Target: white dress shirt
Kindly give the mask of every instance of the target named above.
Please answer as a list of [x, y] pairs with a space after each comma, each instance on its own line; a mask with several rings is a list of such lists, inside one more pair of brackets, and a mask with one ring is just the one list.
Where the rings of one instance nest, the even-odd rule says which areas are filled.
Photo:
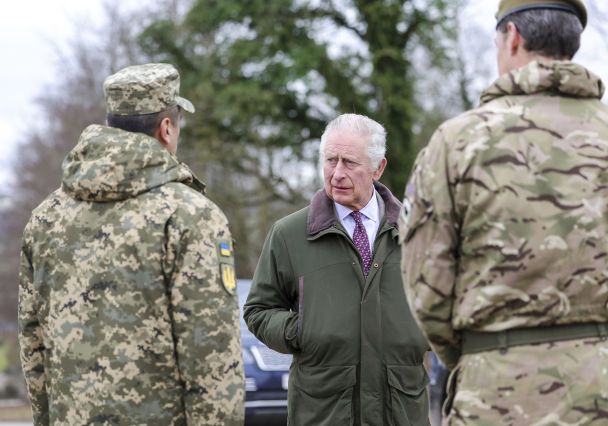
[[[370, 246], [370, 252], [373, 253], [373, 248], [376, 235], [380, 224], [379, 217], [379, 206], [375, 189], [373, 194], [366, 206], [359, 210], [361, 214], [363, 224], [365, 228]], [[334, 203], [338, 218], [352, 240], [355, 227], [355, 221], [350, 214], [354, 211], [335, 202]]]

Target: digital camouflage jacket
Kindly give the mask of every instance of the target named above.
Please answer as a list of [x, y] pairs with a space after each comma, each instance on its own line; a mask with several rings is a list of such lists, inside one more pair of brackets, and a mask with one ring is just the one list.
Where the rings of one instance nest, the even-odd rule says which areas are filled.
[[401, 218], [402, 263], [405, 287], [412, 310], [433, 347], [449, 368], [454, 367], [460, 356], [459, 330], [497, 331], [511, 328], [608, 320], [608, 205], [608, 107], [599, 101], [605, 88], [599, 78], [575, 63], [555, 61], [546, 63], [535, 62], [502, 76], [481, 95], [482, 106], [445, 123], [436, 131], [428, 145], [419, 155], [406, 192], [404, 213]]
[[24, 233], [21, 261], [19, 308], [19, 330], [22, 364], [32, 405], [36, 425], [242, 425], [244, 391], [237, 302], [234, 290], [232, 245], [227, 220], [219, 208], [202, 195], [204, 187], [191, 172], [152, 137], [93, 124], [85, 129], [77, 145], [64, 160], [62, 187], [50, 195], [33, 213]]

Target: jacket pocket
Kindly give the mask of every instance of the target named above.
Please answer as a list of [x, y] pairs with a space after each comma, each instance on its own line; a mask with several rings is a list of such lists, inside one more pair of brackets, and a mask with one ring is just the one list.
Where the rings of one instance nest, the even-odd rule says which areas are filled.
[[356, 366], [306, 367], [298, 366], [293, 369], [288, 395], [289, 403], [288, 411], [289, 418], [288, 425], [293, 426], [351, 426], [354, 420], [353, 411], [353, 393], [356, 382]]
[[423, 366], [387, 366], [387, 375], [390, 394], [391, 412], [392, 424], [396, 426], [408, 426], [429, 425], [429, 403], [427, 389], [429, 378]]

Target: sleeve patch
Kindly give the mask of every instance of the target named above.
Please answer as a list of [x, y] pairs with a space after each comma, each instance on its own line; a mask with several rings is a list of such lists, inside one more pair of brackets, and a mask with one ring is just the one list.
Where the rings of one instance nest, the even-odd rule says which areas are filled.
[[235, 294], [236, 284], [236, 276], [234, 266], [229, 264], [221, 263], [221, 275], [222, 283], [225, 289], [231, 294]]
[[219, 250], [220, 256], [225, 257], [232, 257], [232, 251], [229, 243], [224, 242], [220, 242], [219, 245]]
[[220, 272], [220, 277], [222, 285], [229, 294], [234, 295], [236, 294], [236, 282], [237, 284], [234, 262], [234, 254], [231, 241], [224, 240], [217, 243]]

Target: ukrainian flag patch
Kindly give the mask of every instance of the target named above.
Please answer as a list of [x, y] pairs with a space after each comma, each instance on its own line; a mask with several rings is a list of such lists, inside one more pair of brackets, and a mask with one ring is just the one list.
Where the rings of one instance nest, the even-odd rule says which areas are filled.
[[219, 245], [219, 250], [220, 256], [225, 257], [232, 257], [232, 251], [229, 243], [224, 242], [220, 242]]

